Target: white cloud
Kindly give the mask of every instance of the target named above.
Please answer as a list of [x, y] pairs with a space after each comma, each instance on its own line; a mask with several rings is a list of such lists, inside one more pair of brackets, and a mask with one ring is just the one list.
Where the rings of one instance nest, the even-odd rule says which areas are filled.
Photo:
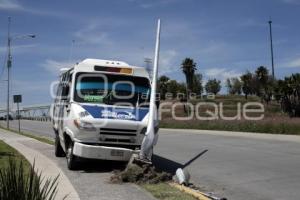
[[46, 70], [50, 72], [55, 75], [58, 75], [60, 70], [60, 69], [65, 68], [67, 68], [73, 66], [75, 62], [67, 61], [57, 61], [50, 59], [48, 59], [43, 63], [40, 65]]
[[29, 13], [35, 15], [47, 16], [63, 18], [69, 18], [73, 19], [73, 16], [71, 16], [71, 13], [62, 12], [58, 11], [52, 12], [54, 11], [43, 10], [34, 8], [30, 8], [22, 5], [19, 1], [15, 0], [0, 0], [0, 10], [11, 10], [24, 12]]
[[[29, 49], [37, 46], [37, 44], [27, 44], [25, 45], [15, 45], [11, 46], [11, 48], [12, 54], [23, 53], [23, 52], [27, 52]], [[2, 53], [6, 53], [7, 51], [7, 46], [2, 46], [1, 45], [0, 50], [1, 55]]]
[[[165, 74], [171, 72], [177, 71], [178, 66], [177, 68], [175, 61], [174, 63], [176, 57], [178, 56], [178, 52], [174, 50], [169, 50], [161, 52], [160, 56], [160, 60], [159, 73], [161, 74]], [[175, 71], [174, 68], [174, 67], [176, 67]]]
[[209, 41], [207, 45], [199, 50], [199, 53], [202, 54], [219, 55], [217, 54], [221, 55], [226, 53], [227, 51], [225, 50], [229, 50], [230, 45], [227, 44], [223, 42], [219, 42], [211, 40], [212, 41]]
[[112, 42], [109, 38], [108, 34], [107, 33], [102, 31], [101, 28], [100, 24], [92, 23], [87, 26], [75, 32], [74, 35], [76, 37], [76, 41], [74, 42], [81, 44], [89, 44], [100, 45], [98, 44], [105, 45], [111, 45], [112, 43]]
[[227, 78], [240, 77], [242, 73], [235, 70], [224, 68], [210, 68], [205, 70], [204, 74], [207, 79], [211, 79], [215, 78], [222, 81], [223, 83], [225, 82]]
[[293, 4], [300, 5], [300, 0], [282, 0], [282, 2], [290, 4]]
[[289, 67], [300, 67], [300, 58], [298, 58], [293, 60], [292, 60], [284, 65], [284, 66]]
[[150, 1], [142, 0], [129, 0], [129, 2], [137, 4], [140, 7], [146, 9], [155, 7], [160, 6], [168, 5], [177, 1], [178, 0], [154, 0]]
[[31, 80], [18, 80], [14, 79], [16, 80], [12, 80], [12, 93], [16, 93], [20, 92], [24, 93], [31, 92], [38, 92], [42, 90], [48, 89], [49, 88], [49, 84], [48, 81], [39, 80], [38, 85], [35, 81], [35, 85]]
[[0, 9], [5, 10], [18, 10], [23, 9], [22, 5], [17, 2], [18, 1], [12, 0], [0, 0]]

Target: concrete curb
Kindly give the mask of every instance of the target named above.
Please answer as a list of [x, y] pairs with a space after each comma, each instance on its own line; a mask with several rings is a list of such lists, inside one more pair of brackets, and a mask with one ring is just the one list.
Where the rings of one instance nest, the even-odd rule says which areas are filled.
[[222, 136], [237, 137], [250, 138], [257, 139], [272, 140], [281, 141], [296, 142], [300, 143], [300, 136], [298, 135], [294, 135], [274, 134], [263, 133], [247, 132], [227, 131], [212, 130], [208, 130], [188, 129], [177, 129], [162, 128], [160, 129], [168, 132], [163, 134], [180, 133], [182, 133], [188, 130], [189, 133], [194, 134], [198, 134]]
[[17, 150], [32, 164], [35, 162], [36, 169], [40, 172], [42, 172], [42, 175], [46, 178], [50, 178], [54, 179], [58, 174], [59, 176], [58, 190], [56, 198], [57, 199], [77, 200], [80, 199], [78, 194], [69, 180], [60, 168], [56, 164], [56, 163], [37, 151], [29, 147], [22, 144], [21, 141], [30, 141], [34, 144], [35, 143], [39, 145], [43, 145], [47, 146], [48, 144], [40, 142], [34, 139], [29, 138], [15, 133], [0, 129], [0, 139]]
[[199, 200], [212, 200], [209, 198], [197, 191], [185, 186], [177, 184], [178, 183], [169, 183], [169, 185], [178, 189], [183, 192], [191, 195], [195, 198]]

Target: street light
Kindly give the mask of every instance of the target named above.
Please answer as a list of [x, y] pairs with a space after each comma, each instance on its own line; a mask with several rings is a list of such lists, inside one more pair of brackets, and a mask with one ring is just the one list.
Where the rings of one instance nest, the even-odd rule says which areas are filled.
[[11, 18], [9, 16], [8, 21], [8, 38], [7, 36], [8, 44], [8, 51], [7, 68], [8, 71], [7, 76], [7, 119], [6, 117], [7, 123], [7, 127], [9, 130], [9, 110], [10, 92], [10, 69], [12, 66], [12, 62], [11, 47], [11, 43], [13, 40], [29, 38], [35, 38], [36, 36], [32, 34], [20, 35], [12, 37], [11, 38], [10, 31]]
[[274, 81], [275, 78], [274, 66], [274, 62], [273, 47], [273, 43], [272, 28], [272, 23], [271, 19], [267, 22], [269, 23], [270, 39], [271, 56], [272, 72], [272, 77]]

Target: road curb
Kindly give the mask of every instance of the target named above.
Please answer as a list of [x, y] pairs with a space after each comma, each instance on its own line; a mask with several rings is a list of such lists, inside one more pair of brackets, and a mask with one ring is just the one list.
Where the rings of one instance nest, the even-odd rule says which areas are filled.
[[43, 143], [34, 139], [23, 136], [6, 130], [0, 129], [0, 138], [6, 143], [14, 148], [22, 154], [31, 164], [35, 163], [36, 170], [42, 173], [45, 178], [49, 178], [54, 179], [58, 174], [59, 176], [58, 190], [57, 194], [56, 199], [60, 199], [75, 200], [80, 199], [78, 194], [69, 180], [60, 168], [56, 164], [56, 163], [51, 160], [44, 155], [30, 147], [25, 145], [20, 142], [25, 141], [31, 141], [34, 146], [34, 144], [47, 146], [50, 144]]
[[182, 192], [192, 195], [193, 197], [199, 200], [211, 200], [211, 199], [205, 196], [199, 192], [183, 185], [182, 185], [175, 183], [171, 182], [173, 183], [169, 183], [169, 185], [178, 189]]
[[300, 136], [298, 135], [277, 134], [268, 133], [248, 132], [231, 131], [213, 130], [192, 129], [180, 129], [174, 128], [176, 129], [166, 128], [160, 128], [160, 130], [163, 130], [169, 132], [163, 134], [182, 133], [187, 130], [190, 134], [209, 135], [224, 136], [233, 137], [237, 137], [255, 139], [273, 140], [280, 141], [296, 142], [300, 143]]

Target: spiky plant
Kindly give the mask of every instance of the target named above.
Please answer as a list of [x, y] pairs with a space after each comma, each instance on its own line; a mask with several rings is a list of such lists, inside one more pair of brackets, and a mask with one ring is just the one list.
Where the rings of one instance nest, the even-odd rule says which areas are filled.
[[21, 160], [19, 163], [14, 159], [9, 159], [9, 165], [0, 170], [0, 199], [3, 200], [54, 200], [57, 193], [58, 179], [59, 175], [52, 179], [43, 177], [41, 172], [35, 172], [35, 164], [31, 167], [29, 171], [24, 166], [23, 162]]

